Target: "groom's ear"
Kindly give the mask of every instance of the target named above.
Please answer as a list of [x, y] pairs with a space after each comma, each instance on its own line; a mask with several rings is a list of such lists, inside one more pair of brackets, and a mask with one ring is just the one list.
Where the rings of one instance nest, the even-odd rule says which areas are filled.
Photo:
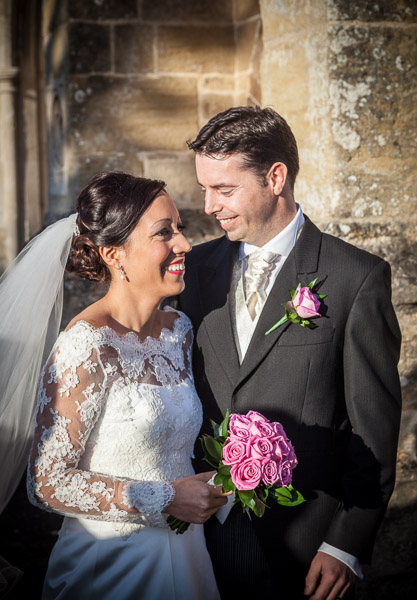
[[281, 195], [282, 192], [286, 183], [288, 170], [285, 164], [280, 162], [275, 162], [271, 167], [266, 177], [267, 181], [271, 186], [275, 195], [277, 196]]

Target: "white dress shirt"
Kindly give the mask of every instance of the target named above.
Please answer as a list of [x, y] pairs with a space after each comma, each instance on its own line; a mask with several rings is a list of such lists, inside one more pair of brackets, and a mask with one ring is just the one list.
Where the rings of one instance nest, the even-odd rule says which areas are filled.
[[[281, 232], [262, 247], [263, 250], [275, 253], [278, 255], [270, 272], [268, 282], [266, 288], [266, 297], [268, 297], [278, 275], [295, 244], [300, 234], [305, 221], [301, 207], [297, 205], [298, 209], [295, 217]], [[240, 361], [242, 362], [246, 353], [264, 305], [257, 306], [257, 314], [253, 322], [249, 315], [243, 327], [235, 328], [235, 334]], [[355, 574], [358, 578], [363, 579], [363, 575], [361, 565], [357, 558], [350, 554], [323, 542], [318, 551], [328, 554], [336, 558], [348, 566]], [[247, 258], [251, 253], [260, 249], [259, 247], [243, 242], [241, 242], [239, 249], [238, 259], [233, 277], [235, 294], [239, 293], [236, 288], [240, 285], [248, 264]]]

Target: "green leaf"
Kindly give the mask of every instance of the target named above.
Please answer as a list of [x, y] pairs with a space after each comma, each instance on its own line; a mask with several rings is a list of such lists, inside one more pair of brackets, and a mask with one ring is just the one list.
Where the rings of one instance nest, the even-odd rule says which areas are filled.
[[229, 475], [229, 477], [224, 479], [223, 486], [223, 492], [225, 493], [231, 491], [236, 491], [236, 487], [232, 480], [232, 479]]
[[286, 313], [276, 324], [265, 333], [266, 336], [275, 330], [280, 326], [286, 322], [288, 321], [288, 317]]
[[302, 504], [305, 500], [301, 493], [296, 490], [290, 485], [285, 487], [275, 488], [274, 492], [272, 495], [279, 505], [293, 507]]
[[229, 465], [224, 465], [222, 462], [219, 467], [219, 472], [227, 477], [230, 476], [231, 466]]
[[210, 419], [211, 424], [213, 432], [213, 435], [216, 439], [220, 434], [220, 425], [216, 423], [212, 420]]
[[[217, 469], [221, 458], [221, 446], [211, 436], [203, 435], [200, 439], [202, 446], [204, 454], [204, 460], [212, 466]], [[216, 443], [220, 450], [220, 457], [216, 447]]]
[[255, 493], [254, 500], [254, 506], [252, 510], [257, 517], [262, 517], [264, 514], [267, 507], [265, 503], [261, 501], [257, 495]]
[[255, 492], [252, 490], [247, 490], [249, 491], [243, 490], [237, 490], [237, 494], [243, 505], [246, 506], [250, 507], [251, 501], [253, 501], [253, 497], [255, 496]]
[[311, 282], [309, 283], [311, 284], [308, 284], [309, 289], [312, 290], [317, 281], [318, 278], [317, 277]]
[[219, 463], [222, 458], [222, 447], [212, 436], [204, 435], [202, 439], [203, 439], [203, 448], [210, 457], [216, 459]]
[[214, 484], [217, 485], [221, 485], [223, 486], [226, 479], [221, 473], [217, 473], [214, 478]]
[[229, 420], [230, 416], [229, 409], [227, 409], [225, 417], [221, 423], [219, 427], [219, 435], [225, 438], [227, 438], [228, 434], [228, 428]]

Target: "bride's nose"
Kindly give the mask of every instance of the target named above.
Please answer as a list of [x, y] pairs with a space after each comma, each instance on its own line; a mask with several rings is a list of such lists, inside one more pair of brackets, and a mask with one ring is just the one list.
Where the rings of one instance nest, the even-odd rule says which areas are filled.
[[188, 253], [192, 248], [191, 244], [190, 243], [184, 235], [183, 233], [179, 232], [179, 234], [175, 237], [175, 241], [174, 245], [173, 250], [175, 254], [181, 254]]

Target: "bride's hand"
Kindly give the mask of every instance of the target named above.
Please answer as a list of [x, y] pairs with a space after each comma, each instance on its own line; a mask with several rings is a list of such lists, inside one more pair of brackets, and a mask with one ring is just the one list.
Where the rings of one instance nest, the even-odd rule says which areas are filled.
[[171, 504], [163, 510], [164, 512], [189, 523], [203, 523], [223, 505], [227, 503], [227, 498], [232, 492], [223, 493], [221, 486], [208, 485], [207, 483], [216, 471], [212, 471], [183, 478], [172, 483], [175, 489], [175, 497]]

